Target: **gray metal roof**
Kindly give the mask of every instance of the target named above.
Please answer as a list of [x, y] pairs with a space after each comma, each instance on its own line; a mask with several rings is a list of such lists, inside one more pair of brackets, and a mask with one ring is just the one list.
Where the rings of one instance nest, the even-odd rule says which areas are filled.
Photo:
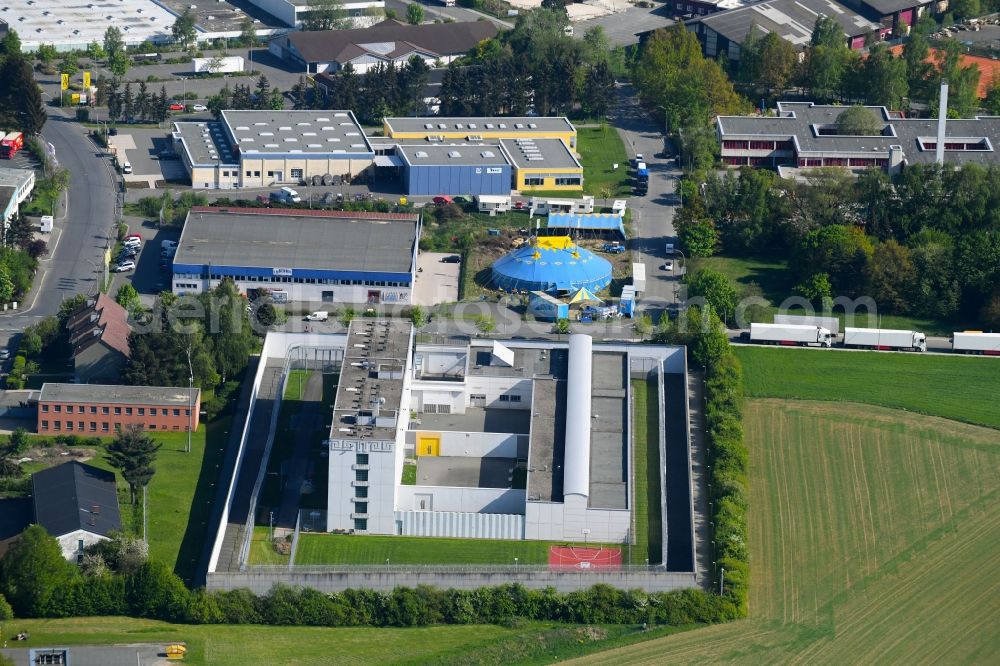
[[814, 26], [820, 14], [830, 16], [840, 24], [845, 33], [845, 44], [847, 37], [859, 36], [880, 29], [878, 25], [842, 5], [826, 0], [768, 0], [739, 8], [720, 12], [697, 19], [692, 23], [701, 23], [732, 42], [743, 43], [752, 25], [764, 33], [774, 32], [798, 48], [803, 48], [810, 43]]
[[189, 394], [189, 389], [185, 387], [169, 387], [79, 384], [63, 383], [45, 383], [42, 387], [39, 402], [131, 404], [163, 406], [185, 406], [198, 399], [201, 390], [196, 388]]
[[582, 169], [580, 163], [561, 139], [501, 139], [500, 143], [512, 163], [518, 168], [537, 169], [541, 168], [564, 169]]
[[424, 143], [419, 145], [399, 145], [396, 150], [408, 163], [414, 166], [443, 166], [454, 165], [477, 166], [487, 166], [508, 165], [509, 161], [500, 148], [495, 145], [465, 144], [430, 144]]
[[[932, 163], [935, 159], [935, 150], [922, 147], [920, 140], [936, 141], [937, 119], [916, 119], [892, 117], [884, 107], [867, 107], [884, 122], [883, 136], [824, 136], [816, 133], [815, 127], [833, 124], [846, 107], [798, 102], [778, 102], [778, 116], [752, 117], [721, 116], [716, 120], [721, 139], [748, 139], [764, 137], [794, 141], [799, 155], [811, 154], [829, 156], [846, 153], [879, 157], [887, 156], [890, 146], [901, 145], [906, 163]], [[953, 119], [946, 122], [946, 138], [975, 140], [984, 139], [989, 149], [970, 151], [945, 150], [945, 160], [950, 163], [962, 164], [973, 162], [984, 164], [1000, 163], [997, 148], [1000, 144], [1000, 117], [983, 117], [968, 119]]]
[[75, 461], [72, 461], [34, 473], [32, 477], [32, 492], [36, 522], [41, 525], [52, 535], [58, 537], [81, 529], [96, 534], [107, 536], [113, 531], [121, 529], [121, 524], [114, 473]]
[[929, 0], [862, 0], [862, 4], [869, 7], [884, 17], [906, 9], [916, 9], [920, 7], [924, 7], [930, 4]]
[[385, 118], [384, 121], [392, 132], [414, 132], [434, 134], [441, 132], [450, 132], [467, 131], [469, 135], [476, 135], [485, 132], [497, 132], [503, 130], [522, 133], [532, 132], [575, 131], [575, 126], [565, 117], [408, 117], [406, 118]]
[[238, 165], [238, 158], [227, 136], [222, 122], [174, 122], [174, 137], [181, 140], [191, 163], [197, 165], [207, 165], [224, 164], [232, 166]]
[[0, 167], [0, 185], [18, 188], [22, 186], [33, 177], [34, 172], [28, 169], [12, 168]]
[[329, 153], [372, 154], [372, 149], [353, 113], [346, 110], [262, 111], [228, 110], [222, 112], [222, 118], [230, 138], [245, 157], [250, 153]]
[[204, 266], [209, 265], [241, 267], [408, 273], [411, 269], [417, 219], [416, 215], [304, 211], [291, 212], [262, 209], [230, 209], [226, 211], [193, 208], [188, 214], [174, 260], [175, 264]]

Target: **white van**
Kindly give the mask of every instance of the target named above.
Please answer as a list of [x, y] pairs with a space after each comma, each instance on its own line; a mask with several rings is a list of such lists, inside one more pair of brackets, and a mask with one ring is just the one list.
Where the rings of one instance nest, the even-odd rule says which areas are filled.
[[127, 160], [122, 163], [122, 173], [125, 174], [132, 174], [132, 166]]
[[314, 311], [305, 317], [305, 321], [327, 321], [329, 317], [329, 311]]
[[297, 191], [289, 187], [282, 187], [279, 191], [282, 197], [285, 201], [293, 203], [297, 203], [301, 202], [301, 198]]
[[40, 223], [40, 231], [43, 233], [48, 233], [52, 232], [54, 225], [54, 220], [53, 216], [42, 216]]

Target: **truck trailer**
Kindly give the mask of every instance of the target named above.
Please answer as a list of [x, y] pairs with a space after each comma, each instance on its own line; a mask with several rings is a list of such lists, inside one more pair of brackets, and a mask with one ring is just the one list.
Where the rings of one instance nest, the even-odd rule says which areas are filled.
[[964, 332], [955, 332], [952, 339], [953, 351], [972, 354], [979, 354], [1000, 356], [1000, 333], [989, 333], [970, 331]]
[[846, 327], [844, 334], [844, 347], [883, 350], [918, 351], [922, 352], [926, 351], [926, 339], [924, 333], [908, 330], [861, 328]]
[[11, 159], [23, 148], [24, 142], [23, 132], [13, 131], [3, 135], [0, 139], [0, 158], [7, 159]]
[[801, 325], [791, 325], [751, 323], [750, 341], [759, 343], [798, 346], [817, 344], [823, 347], [832, 347], [833, 335], [828, 329], [819, 326]]

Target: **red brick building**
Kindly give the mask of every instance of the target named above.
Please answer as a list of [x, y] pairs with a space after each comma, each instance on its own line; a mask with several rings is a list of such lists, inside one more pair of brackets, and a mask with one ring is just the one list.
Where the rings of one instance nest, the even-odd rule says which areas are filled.
[[41, 434], [76, 434], [104, 436], [113, 434], [119, 429], [129, 425], [138, 425], [151, 432], [174, 431], [186, 432], [189, 426], [196, 431], [199, 424], [200, 390], [196, 388], [133, 386], [44, 383], [39, 397], [37, 415], [37, 432]]

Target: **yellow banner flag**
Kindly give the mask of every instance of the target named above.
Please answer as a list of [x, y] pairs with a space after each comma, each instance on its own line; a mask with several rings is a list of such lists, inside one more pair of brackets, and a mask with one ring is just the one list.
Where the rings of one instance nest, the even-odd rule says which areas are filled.
[[88, 71], [83, 71], [83, 85], [85, 89], [89, 89], [91, 85], [91, 73]]
[[70, 79], [69, 75], [65, 73], [61, 75], [61, 89], [64, 91], [69, 88], [69, 79]]

